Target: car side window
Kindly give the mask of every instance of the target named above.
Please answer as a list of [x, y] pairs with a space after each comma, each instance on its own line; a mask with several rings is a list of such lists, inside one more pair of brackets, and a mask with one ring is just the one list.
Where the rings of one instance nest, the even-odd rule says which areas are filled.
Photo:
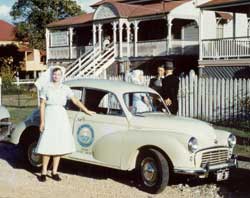
[[123, 116], [124, 114], [119, 102], [116, 96], [112, 93], [105, 91], [102, 90], [86, 89], [85, 98], [85, 106], [91, 110], [95, 111], [98, 114], [110, 115], [117, 116]]
[[[75, 97], [78, 98], [81, 102], [85, 102], [83, 100], [83, 88], [81, 87], [71, 87], [71, 88], [73, 92]], [[67, 110], [76, 111], [80, 111], [80, 109], [72, 102], [73, 101], [69, 99], [68, 101], [67, 99], [66, 108]]]

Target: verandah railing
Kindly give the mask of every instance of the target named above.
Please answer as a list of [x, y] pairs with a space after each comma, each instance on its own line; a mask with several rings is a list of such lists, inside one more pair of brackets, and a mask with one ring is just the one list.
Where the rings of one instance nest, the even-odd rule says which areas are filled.
[[250, 37], [239, 37], [235, 38], [230, 38], [212, 39], [208, 39], [202, 40], [201, 45], [202, 45], [201, 56], [202, 59], [217, 59], [221, 58], [225, 59], [234, 58], [239, 58], [250, 57]]

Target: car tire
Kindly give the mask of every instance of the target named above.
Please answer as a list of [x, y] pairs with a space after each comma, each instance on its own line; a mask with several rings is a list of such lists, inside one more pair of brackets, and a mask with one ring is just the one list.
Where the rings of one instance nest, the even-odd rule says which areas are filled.
[[27, 165], [27, 169], [28, 168], [35, 171], [40, 169], [40, 168], [42, 165], [41, 155], [38, 155], [34, 153], [37, 143], [39, 136], [35, 133], [36, 134], [25, 135], [22, 139], [20, 143], [20, 145], [22, 149], [23, 155], [25, 161], [25, 165]]
[[166, 187], [168, 185], [170, 172], [168, 160], [163, 156], [163, 154], [158, 151], [154, 149], [149, 149], [140, 152], [138, 158], [137, 157], [136, 172], [137, 179], [139, 186], [139, 188], [144, 191], [153, 194], [159, 193], [163, 191]]

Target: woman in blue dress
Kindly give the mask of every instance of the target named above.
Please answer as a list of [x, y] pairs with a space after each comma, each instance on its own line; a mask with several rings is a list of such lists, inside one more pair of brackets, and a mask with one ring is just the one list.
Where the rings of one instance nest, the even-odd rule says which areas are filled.
[[[147, 97], [145, 93], [134, 93], [133, 96], [133, 113], [139, 113], [146, 112], [150, 111], [150, 105]], [[143, 85], [145, 80], [143, 75], [143, 71], [141, 70], [133, 70], [130, 75], [130, 81], [135, 84], [139, 85]]]
[[40, 95], [40, 130], [41, 134], [36, 148], [36, 153], [42, 155], [42, 170], [40, 178], [42, 182], [46, 181], [47, 169], [50, 157], [53, 157], [53, 162], [52, 179], [59, 181], [61, 180], [57, 172], [61, 156], [74, 152], [76, 150], [71, 128], [67, 114], [67, 113], [64, 107], [66, 103], [67, 99], [71, 99], [73, 103], [86, 113], [92, 116], [95, 112], [88, 110], [74, 95], [72, 90], [68, 86], [61, 83], [63, 72], [58, 66], [52, 70], [52, 81], [42, 88]]

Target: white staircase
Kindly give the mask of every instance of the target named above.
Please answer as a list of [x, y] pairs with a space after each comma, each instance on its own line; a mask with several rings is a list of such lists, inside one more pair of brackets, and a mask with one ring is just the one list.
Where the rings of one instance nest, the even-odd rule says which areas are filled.
[[106, 50], [101, 50], [100, 47], [96, 47], [93, 49], [87, 52], [81, 56], [67, 67], [65, 75], [66, 79], [69, 79], [81, 77], [99, 76], [101, 74], [110, 66], [115, 62], [115, 48], [113, 44], [111, 44], [104, 49]]

